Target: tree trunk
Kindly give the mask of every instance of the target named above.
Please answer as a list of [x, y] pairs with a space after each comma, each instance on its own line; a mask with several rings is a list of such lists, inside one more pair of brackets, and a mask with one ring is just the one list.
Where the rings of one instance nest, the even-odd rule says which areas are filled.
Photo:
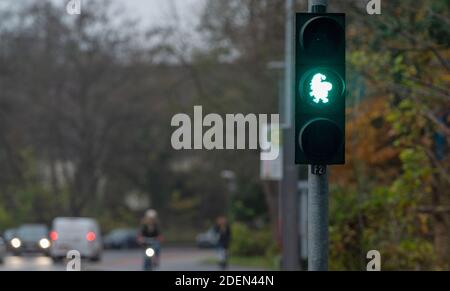
[[450, 250], [449, 227], [447, 217], [448, 215], [445, 213], [436, 213], [434, 216], [435, 223], [434, 224], [434, 241], [435, 249], [437, 257], [438, 265], [450, 270]]

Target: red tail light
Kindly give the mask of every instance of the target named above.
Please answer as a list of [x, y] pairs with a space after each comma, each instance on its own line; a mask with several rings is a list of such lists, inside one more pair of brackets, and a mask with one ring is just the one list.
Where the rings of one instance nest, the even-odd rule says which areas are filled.
[[55, 231], [50, 232], [50, 236], [49, 234], [51, 240], [54, 241], [56, 241], [58, 238], [58, 233]]
[[95, 232], [88, 232], [86, 236], [87, 242], [88, 240], [90, 242], [95, 241], [96, 237], [96, 236]]

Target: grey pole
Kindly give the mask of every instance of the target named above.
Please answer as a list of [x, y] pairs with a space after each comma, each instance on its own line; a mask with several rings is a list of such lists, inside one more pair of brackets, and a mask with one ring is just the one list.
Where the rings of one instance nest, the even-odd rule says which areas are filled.
[[328, 268], [328, 183], [327, 166], [313, 165], [309, 167], [308, 188], [308, 260], [308, 271], [326, 271]]
[[[308, 271], [326, 271], [328, 268], [328, 184], [327, 165], [309, 165], [308, 184], [308, 267]], [[326, 12], [327, 4], [328, 0], [309, 0], [309, 11], [322, 13]]]
[[328, 0], [309, 0], [309, 12], [314, 13], [322, 13], [326, 12], [327, 7], [328, 3]]
[[281, 223], [282, 245], [282, 255], [281, 266], [282, 270], [299, 270], [299, 240], [298, 217], [298, 198], [297, 191], [298, 170], [294, 162], [295, 134], [293, 124], [293, 100], [292, 96], [293, 88], [293, 79], [294, 17], [294, 0], [286, 0], [286, 30], [285, 75], [285, 102], [284, 119], [285, 121], [283, 133], [283, 179], [281, 185], [280, 201]]

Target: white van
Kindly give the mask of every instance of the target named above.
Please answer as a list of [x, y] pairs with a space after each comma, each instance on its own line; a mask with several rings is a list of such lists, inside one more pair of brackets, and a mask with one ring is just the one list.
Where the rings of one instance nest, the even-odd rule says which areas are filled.
[[72, 250], [76, 250], [80, 253], [81, 257], [89, 259], [93, 261], [98, 261], [101, 259], [102, 249], [101, 233], [100, 228], [96, 220], [89, 218], [80, 218], [61, 217], [53, 219], [52, 229], [50, 233], [51, 245], [50, 252], [50, 256], [56, 261], [60, 260], [66, 257], [67, 253]]

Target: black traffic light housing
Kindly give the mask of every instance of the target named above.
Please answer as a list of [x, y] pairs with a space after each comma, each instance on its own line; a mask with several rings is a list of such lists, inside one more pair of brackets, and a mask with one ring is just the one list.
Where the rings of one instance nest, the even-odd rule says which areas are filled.
[[296, 13], [295, 48], [295, 129], [296, 135], [295, 158], [296, 164], [328, 165], [345, 163], [345, 95], [346, 90], [345, 67], [345, 14], [339, 13]]

